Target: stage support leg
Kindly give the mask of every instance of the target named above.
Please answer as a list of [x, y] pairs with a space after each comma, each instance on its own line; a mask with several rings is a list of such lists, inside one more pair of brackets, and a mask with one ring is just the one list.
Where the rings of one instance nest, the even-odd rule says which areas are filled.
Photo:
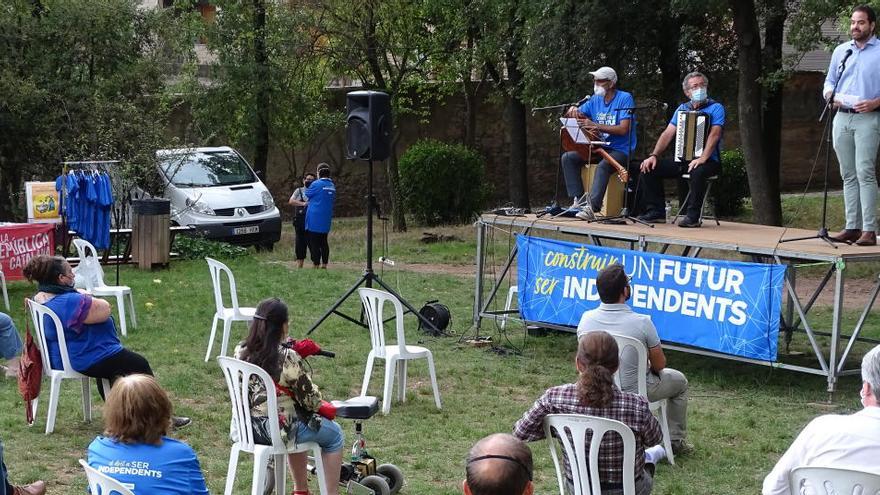
[[481, 221], [476, 221], [477, 234], [476, 245], [477, 250], [476, 255], [476, 275], [475, 294], [473, 318], [473, 324], [476, 330], [476, 335], [479, 336], [481, 324], [481, 316], [483, 285], [484, 261], [483, 250], [485, 249], [486, 229], [486, 225]]
[[836, 387], [837, 373], [838, 346], [839, 342], [842, 313], [842, 303], [844, 288], [845, 264], [842, 260], [838, 260], [835, 264], [836, 267], [832, 326], [828, 373], [828, 384], [829, 400], [831, 399]]
[[[790, 345], [795, 327], [794, 322], [794, 300], [789, 296], [786, 303], [786, 315], [785, 320], [787, 324], [784, 329], [785, 354], [790, 354]], [[793, 264], [789, 263], [788, 268], [786, 272], [786, 276], [791, 287], [796, 290], [796, 283], [797, 277], [796, 272], [796, 268]]]

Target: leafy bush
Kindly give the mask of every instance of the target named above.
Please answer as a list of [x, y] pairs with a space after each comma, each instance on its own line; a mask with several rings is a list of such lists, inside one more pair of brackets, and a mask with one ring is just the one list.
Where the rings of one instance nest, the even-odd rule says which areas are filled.
[[740, 149], [721, 151], [721, 172], [717, 181], [712, 188], [712, 194], [717, 216], [728, 217], [739, 215], [743, 211], [745, 198], [750, 197], [750, 192], [744, 156]]
[[417, 222], [431, 226], [443, 224], [468, 222], [480, 211], [487, 196], [487, 190], [484, 184], [484, 160], [477, 152], [459, 144], [451, 144], [433, 140], [422, 140], [410, 147], [401, 158], [399, 164], [401, 193], [406, 211], [414, 216]]
[[236, 246], [228, 243], [209, 240], [201, 236], [183, 235], [176, 236], [171, 250], [175, 252], [183, 259], [201, 259], [208, 257], [219, 259], [229, 259], [243, 256], [248, 253], [248, 249], [240, 246]]

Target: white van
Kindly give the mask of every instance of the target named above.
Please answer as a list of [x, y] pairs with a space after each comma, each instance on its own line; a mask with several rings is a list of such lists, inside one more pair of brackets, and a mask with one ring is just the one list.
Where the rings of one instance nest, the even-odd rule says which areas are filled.
[[160, 174], [165, 184], [164, 197], [171, 201], [171, 220], [173, 225], [193, 226], [197, 232], [208, 238], [240, 245], [255, 245], [269, 249], [280, 239], [281, 227], [281, 216], [269, 191], [242, 156], [232, 148], [224, 146], [195, 148], [158, 150], [156, 154], [159, 164]]

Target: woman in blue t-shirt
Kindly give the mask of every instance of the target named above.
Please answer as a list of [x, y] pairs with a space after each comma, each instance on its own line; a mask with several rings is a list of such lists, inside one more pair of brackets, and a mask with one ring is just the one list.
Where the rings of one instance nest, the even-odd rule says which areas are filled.
[[88, 465], [128, 486], [136, 495], [159, 494], [174, 495], [209, 494], [195, 451], [186, 443], [167, 437], [171, 422], [172, 406], [168, 396], [151, 375], [133, 374], [117, 380], [108, 395], [104, 409], [105, 427], [104, 435], [96, 438], [88, 447]]
[[[111, 306], [107, 301], [93, 297], [84, 291], [74, 288], [74, 274], [70, 265], [62, 256], [39, 255], [31, 259], [22, 271], [27, 279], [38, 283], [38, 290], [33, 299], [38, 303], [45, 305], [57, 315], [62, 325], [71, 367], [84, 375], [96, 378], [99, 394], [104, 398], [102, 379], [107, 379], [113, 384], [118, 377], [136, 373], [152, 375], [152, 370], [146, 358], [123, 347], [117, 335], [115, 324], [111, 314]], [[55, 326], [50, 324], [45, 327], [51, 368], [62, 370], [62, 363]], [[174, 417], [174, 427], [181, 427], [190, 423], [190, 418]]]

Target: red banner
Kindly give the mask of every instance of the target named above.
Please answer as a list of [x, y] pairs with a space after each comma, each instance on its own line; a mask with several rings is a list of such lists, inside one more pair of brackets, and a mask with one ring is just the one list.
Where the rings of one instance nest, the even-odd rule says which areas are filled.
[[22, 269], [32, 257], [42, 254], [54, 254], [54, 224], [35, 224], [13, 224], [0, 226], [0, 266], [7, 280], [19, 280], [23, 278]]

